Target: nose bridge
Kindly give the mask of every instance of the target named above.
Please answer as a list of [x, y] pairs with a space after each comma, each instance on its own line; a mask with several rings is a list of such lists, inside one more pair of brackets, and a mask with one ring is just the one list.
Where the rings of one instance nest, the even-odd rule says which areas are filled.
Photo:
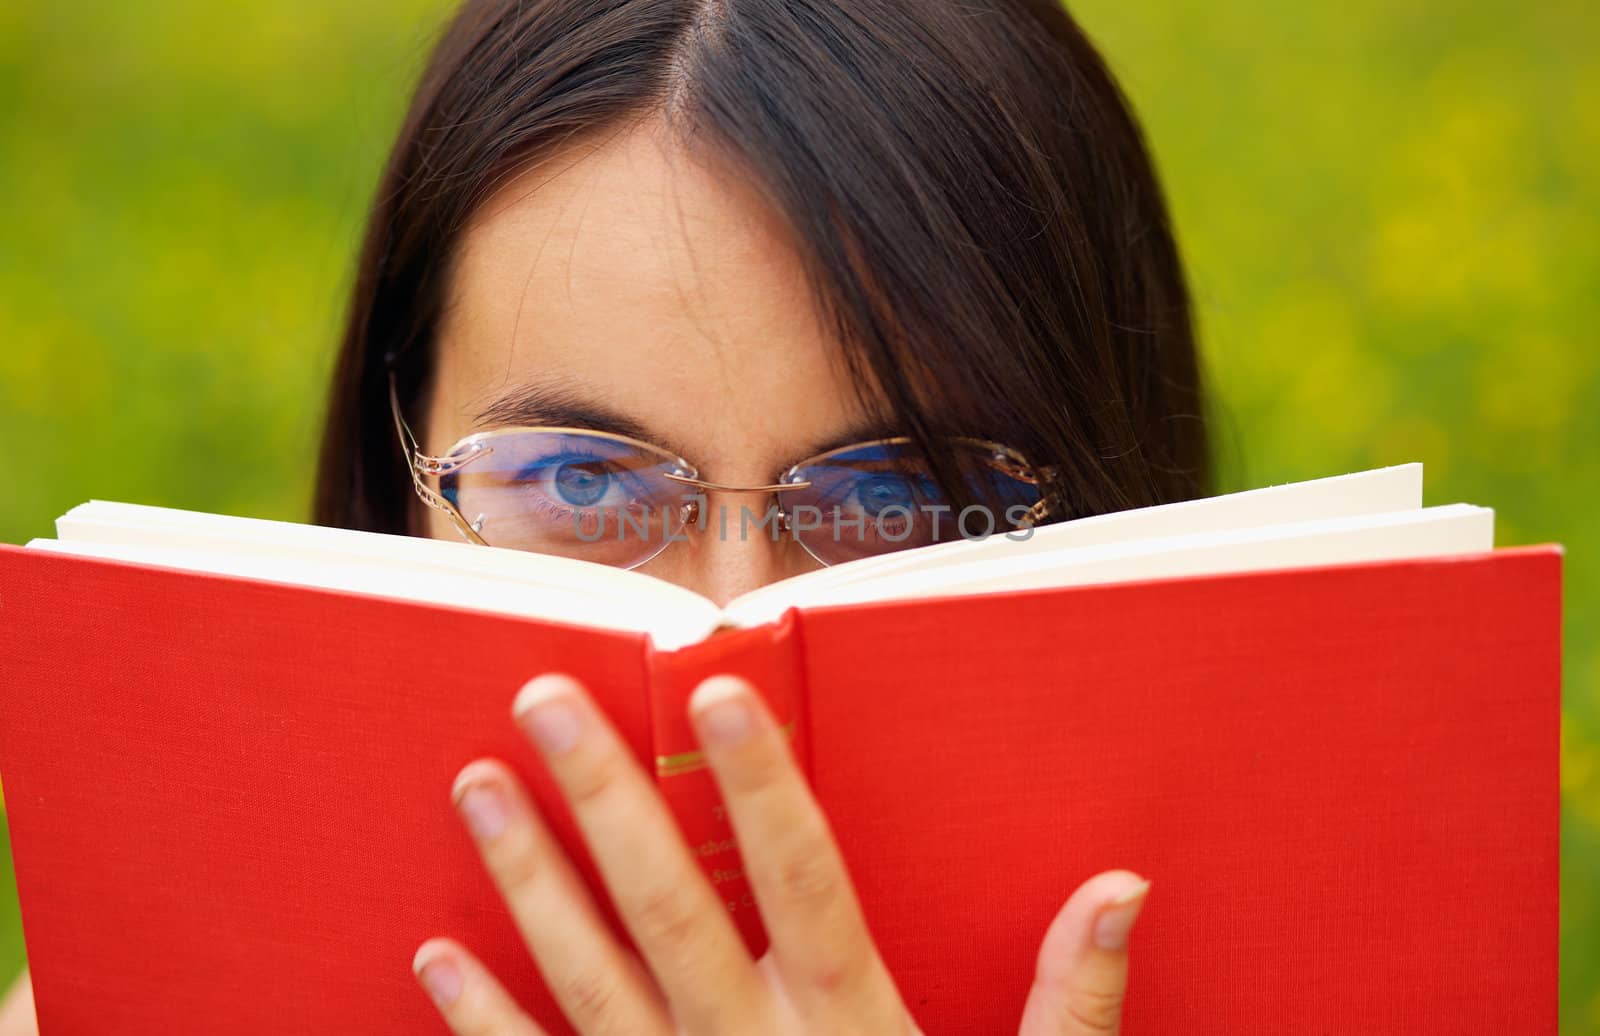
[[720, 604], [791, 574], [786, 569], [787, 545], [779, 520], [774, 494], [759, 491], [705, 492], [703, 519], [690, 531], [689, 556], [700, 593]]
[[676, 583], [722, 605], [745, 593], [804, 570], [807, 566], [795, 557], [799, 551], [782, 528], [773, 494], [757, 492], [724, 492], [703, 490], [698, 493], [699, 520], [683, 530], [683, 541], [673, 544], [645, 566], [644, 571]]

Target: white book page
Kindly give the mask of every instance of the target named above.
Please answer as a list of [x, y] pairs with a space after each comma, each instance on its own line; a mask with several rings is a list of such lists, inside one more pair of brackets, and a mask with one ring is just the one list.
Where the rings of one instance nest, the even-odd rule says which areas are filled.
[[654, 600], [663, 608], [712, 608], [703, 597], [661, 579], [618, 568], [564, 557], [488, 547], [459, 541], [367, 532], [260, 519], [225, 516], [139, 505], [92, 501], [74, 508], [57, 520], [57, 539], [72, 542], [110, 542], [262, 554], [289, 559], [327, 559], [397, 567], [424, 566], [590, 594]]
[[323, 555], [236, 551], [143, 543], [37, 539], [28, 543], [27, 548], [61, 554], [158, 566], [316, 588], [351, 592], [618, 631], [650, 634], [660, 647], [679, 647], [705, 638], [724, 620], [720, 612], [707, 601], [698, 610], [663, 609], [658, 600], [624, 596], [619, 597], [434, 566], [393, 565], [341, 559], [331, 553]]
[[1037, 555], [1114, 542], [1409, 510], [1422, 506], [1423, 465], [1408, 464], [1084, 518], [1040, 527], [1026, 540], [1013, 540], [1001, 533], [981, 541], [959, 540], [853, 562], [797, 576], [745, 594], [730, 603], [727, 610], [741, 614], [780, 614], [790, 604], [824, 599], [829, 589], [956, 565]]
[[[713, 602], [666, 581], [622, 569], [571, 559], [455, 542], [91, 500], [57, 519], [58, 541], [35, 540], [28, 546], [102, 557], [458, 605], [612, 629], [659, 633], [659, 639], [689, 642], [707, 634], [725, 619]], [[464, 596], [451, 588], [466, 578], [477, 596]]]
[[[914, 570], [895, 577], [825, 588], [792, 603], [804, 607], [1086, 585], [1104, 583], [1480, 553], [1493, 549], [1493, 510], [1460, 504], [1423, 509], [1093, 545], [946, 567]], [[757, 624], [775, 619], [787, 607], [770, 598], [730, 610], [741, 624]]]

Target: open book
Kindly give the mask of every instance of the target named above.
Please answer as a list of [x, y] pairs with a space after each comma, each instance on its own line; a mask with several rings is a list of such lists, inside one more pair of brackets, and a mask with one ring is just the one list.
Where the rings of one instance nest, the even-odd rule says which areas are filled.
[[[452, 776], [471, 757], [496, 754], [521, 772], [580, 861], [579, 839], [544, 772], [507, 720], [511, 695], [531, 675], [559, 669], [585, 680], [648, 768], [754, 950], [764, 938], [715, 789], [696, 752], [684, 706], [695, 684], [717, 671], [750, 677], [775, 710], [841, 843], [882, 953], [925, 1032], [993, 1033], [1015, 1028], [1044, 926], [1079, 881], [1124, 865], [1154, 879], [1127, 1016], [1128, 1031], [1309, 1031], [1334, 1018], [1351, 1031], [1553, 1031], [1555, 1015], [1560, 549], [1493, 550], [1493, 512], [1466, 504], [1423, 508], [1418, 464], [1042, 526], [1027, 537], [952, 542], [840, 565], [767, 586], [723, 606], [651, 577], [579, 561], [452, 543], [94, 501], [60, 518], [55, 539], [0, 549], [0, 764], [40, 1021], [67, 1031], [169, 1032], [193, 1017], [229, 1018], [229, 1032], [437, 1030], [407, 971], [412, 950], [428, 935], [449, 934], [472, 946], [551, 1031], [565, 1031], [445, 798]], [[1515, 887], [1520, 909], [1484, 912], [1487, 895]]]

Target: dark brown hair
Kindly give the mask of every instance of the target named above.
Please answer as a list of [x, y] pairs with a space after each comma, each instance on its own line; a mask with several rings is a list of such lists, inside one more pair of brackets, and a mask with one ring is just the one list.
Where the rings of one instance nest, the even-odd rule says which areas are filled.
[[1100, 56], [1055, 0], [469, 0], [447, 28], [425, 72], [383, 177], [363, 247], [327, 417], [315, 504], [317, 522], [376, 531], [406, 532], [413, 494], [389, 415], [385, 356], [397, 354], [400, 397], [409, 413], [431, 374], [433, 337], [455, 241], [475, 208], [497, 187], [561, 142], [624, 117], [660, 111], [691, 146], [711, 148], [749, 176], [790, 224], [815, 294], [861, 384], [876, 382], [895, 421], [925, 445], [952, 428], [1013, 444], [1038, 463], [1059, 465], [1071, 514], [1090, 514], [1193, 497], [1209, 489], [1208, 447], [1188, 297], [1162, 194], [1138, 128]]

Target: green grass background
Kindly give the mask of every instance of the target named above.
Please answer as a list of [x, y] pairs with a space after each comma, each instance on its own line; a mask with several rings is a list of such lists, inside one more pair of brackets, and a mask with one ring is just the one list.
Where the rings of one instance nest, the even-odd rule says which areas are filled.
[[[1221, 404], [1225, 482], [1236, 488], [1420, 458], [1427, 464], [1429, 502], [1471, 501], [1498, 508], [1500, 543], [1567, 543], [1566, 703], [1563, 727], [1562, 1025], [1565, 1033], [1600, 1032], [1600, 420], [1600, 67], [1592, 58], [1600, 10], [1591, 0], [1355, 0], [1341, 5], [1239, 0], [1081, 0], [1073, 8], [1106, 52], [1143, 118], [1165, 178], [1197, 297], [1209, 370]], [[364, 208], [409, 86], [446, 5], [438, 0], [254, 0], [230, 5], [167, 0], [142, 4], [0, 3], [0, 441], [8, 457], [0, 494], [0, 542], [48, 534], [55, 515], [92, 496], [297, 520], [306, 514], [319, 404]], [[24, 962], [7, 842], [0, 829], [0, 979]], [[1485, 913], [1518, 910], [1516, 889]]]

